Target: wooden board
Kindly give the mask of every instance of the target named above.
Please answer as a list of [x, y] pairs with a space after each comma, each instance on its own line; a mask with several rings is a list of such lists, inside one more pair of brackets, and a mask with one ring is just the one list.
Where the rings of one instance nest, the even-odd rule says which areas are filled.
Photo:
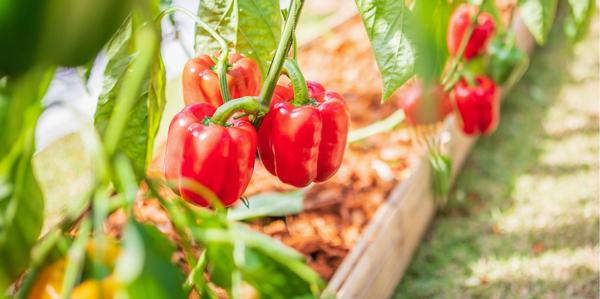
[[[430, 186], [430, 170], [428, 160], [424, 156], [415, 166], [410, 176], [399, 184], [391, 193], [388, 199], [378, 210], [366, 229], [364, 234], [342, 263], [328, 284], [324, 297], [332, 296], [338, 298], [390, 298], [409, 264], [414, 253], [435, 213], [436, 208]], [[441, 139], [447, 141], [445, 147], [453, 162], [452, 179], [456, 177], [468, 155], [476, 139], [462, 134], [455, 124], [455, 119], [451, 116], [445, 124]], [[513, 27], [517, 34], [517, 45], [526, 52], [531, 53], [535, 46], [535, 42], [518, 16], [514, 20]], [[509, 90], [503, 90], [501, 94], [506, 94]]]

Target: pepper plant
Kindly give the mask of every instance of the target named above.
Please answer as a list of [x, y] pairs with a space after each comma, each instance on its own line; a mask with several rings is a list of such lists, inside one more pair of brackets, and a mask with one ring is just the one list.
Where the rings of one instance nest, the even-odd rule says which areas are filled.
[[[220, 291], [232, 298], [243, 297], [248, 289], [266, 298], [318, 297], [325, 284], [305, 263], [305, 257], [275, 240], [253, 231], [228, 217], [226, 207], [237, 201], [250, 180], [256, 151], [268, 170], [282, 181], [298, 187], [328, 179], [340, 166], [346, 144], [397, 126], [406, 116], [414, 126], [424, 120], [438, 122], [449, 113], [435, 105], [452, 105], [465, 132], [488, 133], [497, 124], [497, 94], [483, 74], [470, 74], [470, 56], [487, 55], [490, 16], [494, 19], [501, 43], [513, 37], [501, 23], [492, 1], [473, 1], [461, 16], [460, 29], [447, 31], [449, 22], [460, 1], [432, 0], [356, 0], [382, 76], [382, 101], [386, 101], [409, 80], [416, 80], [421, 86], [416, 98], [385, 120], [348, 135], [349, 115], [342, 96], [304, 78], [294, 59], [296, 52], [295, 31], [304, 0], [293, 0], [282, 11], [277, 0], [202, 0], [196, 13], [155, 0], [99, 1], [69, 0], [5, 0], [0, 7], [0, 39], [7, 44], [0, 49], [0, 257], [0, 292], [5, 297], [44, 298], [49, 290], [62, 297], [184, 298], [194, 292], [205, 298], [217, 298]], [[42, 101], [57, 67], [76, 67], [88, 74], [99, 51], [104, 53], [107, 63], [94, 117], [95, 130], [84, 133], [85, 151], [93, 162], [93, 180], [85, 195], [71, 203], [60, 222], [44, 226], [44, 198], [31, 163], [35, 150], [34, 130], [43, 109]], [[196, 23], [195, 46], [196, 55], [183, 70], [184, 101], [189, 105], [171, 121], [165, 166], [165, 178], [147, 175], [165, 104], [165, 72], [160, 50], [162, 19], [176, 13], [184, 14]], [[519, 0], [520, 15], [538, 42], [543, 44], [556, 10], [557, 1]], [[167, 214], [177, 236], [169, 238], [155, 227], [137, 220], [134, 211], [135, 201], [155, 199]], [[442, 153], [439, 140], [423, 139], [429, 150], [436, 196], [446, 196], [451, 163]], [[487, 64], [489, 75], [499, 81], [515, 71], [514, 48], [495, 48], [493, 42]], [[592, 1], [569, 1], [569, 30], [575, 37], [583, 31], [595, 6]], [[124, 214], [126, 221], [118, 242], [106, 234], [104, 224], [116, 210]], [[479, 101], [487, 104], [484, 119], [469, 106]], [[176, 266], [172, 261], [176, 244], [184, 255]], [[482, 98], [471, 94], [482, 87], [491, 95]], [[412, 110], [435, 114], [433, 118], [420, 118]], [[291, 87], [280, 81], [283, 75], [291, 79]], [[435, 99], [434, 109], [418, 107], [433, 107], [425, 99]], [[302, 121], [288, 115], [303, 115]], [[297, 131], [282, 130], [287, 125]]]

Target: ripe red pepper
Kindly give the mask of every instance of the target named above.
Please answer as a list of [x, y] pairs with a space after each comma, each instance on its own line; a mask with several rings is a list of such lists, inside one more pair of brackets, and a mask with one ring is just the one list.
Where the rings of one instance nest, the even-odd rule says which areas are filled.
[[[221, 96], [218, 75], [215, 71], [215, 63], [209, 55], [204, 54], [189, 60], [185, 65], [182, 77], [183, 85], [183, 95], [185, 104], [188, 105], [196, 103], [208, 103], [216, 107], [218, 107], [224, 103]], [[239, 98], [245, 96], [255, 96], [259, 93], [261, 81], [261, 75], [257, 63], [251, 59], [245, 57], [240, 54], [235, 53], [229, 55], [229, 63], [231, 66], [227, 73], [227, 83], [232, 99]]]
[[349, 123], [349, 112], [342, 96], [335, 92], [326, 90], [319, 83], [307, 81], [309, 101], [305, 102], [301, 99], [297, 99], [292, 87], [279, 84], [276, 88], [271, 103], [271, 110], [266, 114], [258, 131], [258, 149], [261, 160], [268, 171], [279, 178], [282, 182], [298, 187], [303, 187], [313, 182], [323, 182], [335, 174], [341, 165], [345, 149]]
[[402, 94], [403, 96], [400, 105], [404, 111], [407, 123], [410, 125], [425, 125], [443, 121], [452, 111], [452, 106], [447, 93], [443, 91], [443, 86], [438, 83], [431, 85], [425, 91], [422, 89], [426, 88], [421, 80], [416, 80], [408, 84]]
[[470, 86], [466, 80], [462, 79], [457, 83], [451, 92], [457, 108], [462, 120], [461, 128], [464, 133], [468, 135], [489, 134], [496, 130], [500, 117], [500, 90], [492, 80], [482, 75], [475, 78], [476, 85]]
[[[462, 4], [454, 11], [450, 19], [447, 37], [447, 44], [450, 55], [454, 56], [458, 53], [462, 39], [471, 23], [473, 18], [476, 14], [478, 9], [476, 6], [468, 4]], [[468, 60], [484, 52], [488, 43], [495, 32], [496, 28], [493, 18], [489, 13], [481, 12], [477, 18], [477, 22], [466, 46], [463, 57]]]
[[198, 103], [186, 107], [172, 119], [169, 129], [165, 158], [165, 174], [167, 179], [178, 183], [180, 193], [184, 199], [201, 206], [209, 206], [208, 200], [182, 184], [184, 179], [191, 180], [211, 190], [225, 206], [231, 206], [238, 200], [245, 190], [250, 180], [253, 170], [255, 161], [257, 141], [257, 134], [255, 128], [247, 121], [242, 119], [232, 120], [225, 126], [214, 123], [210, 118], [215, 112], [215, 107], [205, 103]]

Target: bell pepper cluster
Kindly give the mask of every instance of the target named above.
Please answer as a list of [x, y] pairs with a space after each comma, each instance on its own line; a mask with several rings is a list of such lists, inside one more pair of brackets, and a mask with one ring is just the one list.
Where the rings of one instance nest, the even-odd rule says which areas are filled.
[[471, 4], [461, 4], [451, 15], [448, 27], [447, 38], [447, 46], [451, 61], [455, 60], [462, 65], [481, 63], [475, 59], [482, 57], [486, 67], [485, 74], [474, 74], [466, 67], [460, 69], [456, 80], [442, 84], [438, 82], [424, 82], [419, 79], [415, 79], [404, 88], [399, 106], [404, 110], [407, 123], [414, 126], [425, 125], [441, 121], [454, 111], [457, 116], [458, 122], [463, 132], [468, 135], [490, 134], [495, 130], [499, 122], [500, 114], [500, 90], [499, 86], [510, 81], [510, 77], [515, 73], [515, 69], [527, 59], [526, 55], [516, 46], [514, 33], [508, 31], [496, 36], [498, 30], [495, 20], [490, 14]]
[[[169, 128], [164, 165], [165, 175], [168, 180], [176, 184], [176, 190], [185, 200], [200, 206], [214, 205], [214, 200], [227, 207], [235, 204], [243, 194], [250, 181], [254, 168], [257, 153], [266, 169], [284, 183], [303, 188], [313, 182], [323, 182], [335, 174], [341, 165], [346, 145], [349, 123], [349, 113], [342, 96], [335, 92], [327, 90], [318, 83], [304, 80], [294, 62], [290, 65], [296, 69], [285, 72], [294, 83], [284, 84], [281, 80], [275, 87], [269, 108], [258, 114], [247, 110], [242, 102], [252, 103], [252, 97], [259, 94], [261, 82], [261, 75], [256, 62], [240, 54], [231, 54], [229, 58], [226, 83], [233, 99], [225, 104], [221, 94], [219, 77], [214, 70], [215, 62], [209, 55], [201, 55], [187, 62], [183, 75], [183, 94], [186, 107], [174, 116]], [[235, 106], [241, 109], [229, 109]]]
[[[463, 132], [468, 135], [490, 134], [496, 129], [500, 116], [500, 91], [495, 82], [485, 75], [478, 75], [474, 77], [467, 70], [450, 91], [449, 97], [460, 117], [459, 123]], [[461, 4], [453, 13], [450, 19], [447, 38], [448, 51], [454, 60], [462, 49], [462, 59], [467, 62], [486, 53], [489, 44], [496, 32], [496, 25], [492, 16], [486, 12], [478, 12], [479, 7], [468, 4]], [[466, 35], [472, 25], [471, 35], [466, 39]]]

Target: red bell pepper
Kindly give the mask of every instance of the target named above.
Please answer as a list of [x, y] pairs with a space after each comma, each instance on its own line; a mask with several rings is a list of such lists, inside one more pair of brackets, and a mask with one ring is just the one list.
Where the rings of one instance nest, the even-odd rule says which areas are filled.
[[[401, 107], [404, 111], [407, 123], [410, 125], [424, 125], [431, 124], [442, 121], [452, 112], [452, 106], [447, 93], [443, 91], [443, 86], [438, 83], [425, 87], [421, 80], [415, 80], [407, 85], [402, 94], [403, 96], [400, 103]], [[422, 90], [427, 87], [427, 90]]]
[[[462, 4], [454, 11], [450, 19], [447, 36], [447, 44], [450, 55], [454, 56], [458, 54], [461, 42], [466, 32], [478, 10], [476, 6], [468, 4]], [[477, 18], [477, 22], [465, 48], [463, 55], [464, 59], [468, 60], [484, 52], [491, 38], [495, 32], [496, 28], [493, 18], [489, 13], [481, 12]]]
[[492, 133], [497, 127], [500, 117], [500, 90], [492, 80], [482, 75], [475, 78], [475, 85], [469, 85], [466, 80], [462, 79], [457, 83], [451, 92], [451, 96], [456, 103], [456, 107], [462, 119], [461, 129], [466, 135], [488, 134]]
[[248, 121], [241, 119], [229, 121], [225, 127], [210, 120], [215, 112], [215, 107], [205, 103], [198, 103], [186, 107], [173, 118], [169, 128], [165, 158], [165, 174], [167, 179], [178, 183], [181, 196], [192, 203], [202, 206], [209, 206], [208, 200], [184, 184], [184, 180], [193, 181], [211, 190], [225, 206], [231, 206], [238, 200], [245, 190], [250, 180], [254, 167], [257, 142], [257, 134], [255, 129]]
[[[185, 104], [188, 105], [196, 103], [208, 103], [216, 107], [218, 107], [224, 103], [220, 91], [218, 74], [214, 71], [215, 63], [209, 55], [204, 54], [189, 60], [185, 65], [182, 77], [183, 85], [183, 95]], [[239, 98], [245, 96], [255, 96], [259, 93], [261, 81], [261, 75], [257, 63], [251, 59], [245, 57], [240, 54], [235, 53], [229, 55], [229, 63], [231, 66], [227, 73], [227, 83], [232, 99]]]
[[304, 87], [303, 93], [293, 87], [277, 84], [271, 104], [271, 110], [266, 114], [258, 131], [259, 142], [258, 147], [259, 155], [266, 169], [285, 183], [298, 187], [303, 187], [313, 182], [323, 182], [335, 174], [341, 165], [345, 149], [349, 123], [349, 112], [342, 96], [332, 91], [327, 91], [319, 84], [315, 82], [307, 82], [308, 93]]

